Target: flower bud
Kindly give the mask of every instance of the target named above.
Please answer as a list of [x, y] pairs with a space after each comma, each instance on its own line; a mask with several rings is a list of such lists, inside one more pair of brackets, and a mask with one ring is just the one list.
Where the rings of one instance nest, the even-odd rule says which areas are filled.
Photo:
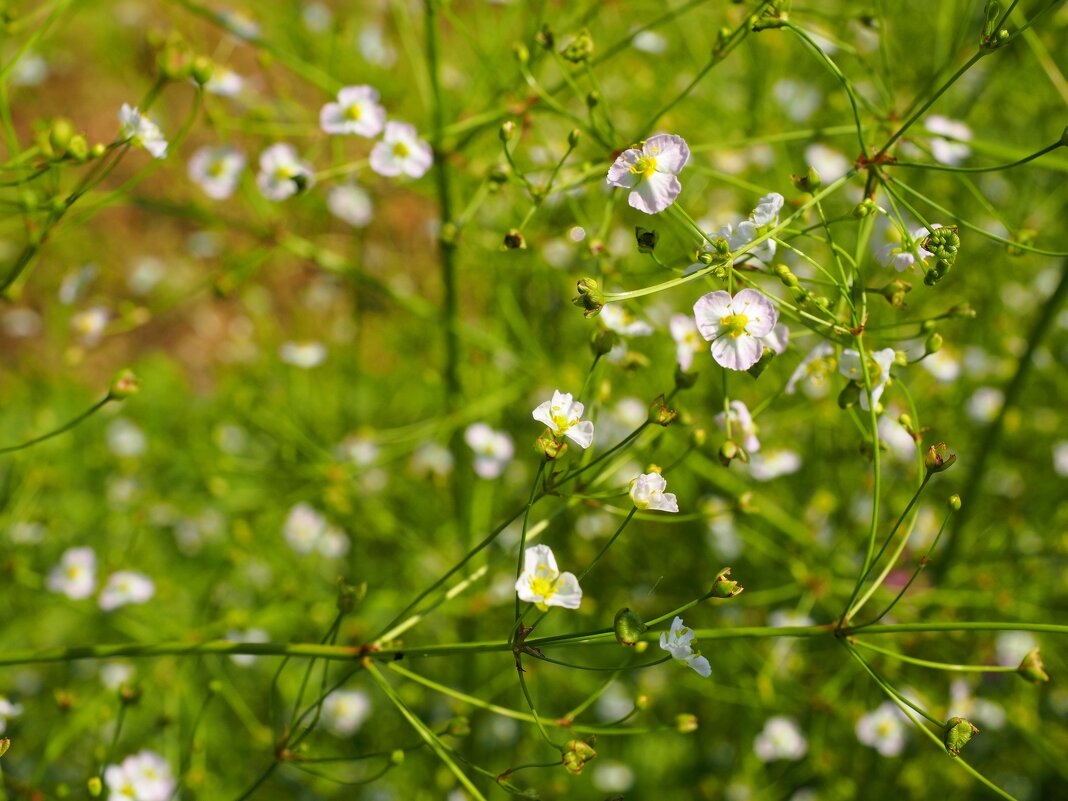
[[581, 141], [582, 137], [582, 130], [575, 128], [568, 133], [568, 142], [569, 148], [573, 149], [577, 147]]
[[555, 46], [555, 37], [554, 33], [547, 23], [542, 25], [542, 29], [535, 35], [535, 41], [541, 46], [547, 50], [552, 50]]
[[107, 146], [101, 143], [97, 143], [90, 148], [89, 155], [90, 158], [94, 159], [103, 157], [107, 151]]
[[927, 338], [925, 342], [925, 355], [934, 354], [940, 350], [944, 342], [942, 335], [937, 332], [932, 332]]
[[724, 467], [729, 467], [731, 462], [735, 459], [739, 459], [744, 462], [748, 462], [748, 458], [743, 449], [732, 440], [726, 440], [721, 446], [718, 453], [719, 460]]
[[906, 294], [911, 291], [913, 285], [901, 279], [895, 279], [879, 290], [880, 294], [885, 298], [890, 305], [896, 308], [905, 308], [907, 305], [904, 300]]
[[6, 754], [10, 747], [11, 742], [10, 738], [0, 738], [0, 759]]
[[617, 642], [625, 646], [632, 646], [637, 643], [642, 633], [646, 631], [647, 627], [638, 615], [629, 608], [623, 608], [617, 611], [614, 620], [614, 631]]
[[814, 167], [810, 166], [806, 174], [802, 176], [792, 175], [791, 179], [794, 185], [799, 190], [811, 194], [822, 185], [821, 177]]
[[953, 494], [948, 500], [947, 504], [950, 510], [955, 512], [960, 510], [962, 506], [962, 502], [960, 496], [957, 494]]
[[89, 159], [89, 149], [87, 141], [84, 135], [79, 134], [72, 137], [68, 146], [68, 152], [70, 156], [79, 162], [83, 162]]
[[637, 710], [644, 711], [650, 707], [650, 699], [647, 694], [641, 693], [634, 700], [634, 705]]
[[596, 90], [591, 90], [586, 97], [586, 104], [589, 110], [592, 110], [601, 104], [601, 94]]
[[649, 408], [648, 422], [665, 427], [671, 424], [678, 416], [678, 412], [673, 409], [668, 409], [664, 394], [660, 394], [654, 400]]
[[583, 309], [584, 317], [589, 318], [599, 314], [604, 305], [604, 297], [595, 278], [589, 277], [578, 280], [577, 285], [578, 295], [572, 299], [573, 304]]
[[779, 263], [773, 267], [773, 271], [779, 278], [783, 285], [789, 288], [795, 288], [799, 286], [799, 282], [797, 277], [790, 269], [787, 265]]
[[1009, 255], [1016, 257], [1026, 255], [1025, 247], [1029, 247], [1033, 246], [1038, 234], [1035, 229], [1022, 229], [1011, 234], [1012, 243], [1007, 245], [1006, 249]]
[[588, 61], [592, 54], [594, 47], [593, 40], [587, 29], [583, 29], [580, 33], [575, 36], [572, 40], [561, 52], [561, 54], [565, 60], [575, 64], [579, 64]]
[[562, 763], [569, 772], [575, 775], [579, 775], [586, 763], [590, 761], [596, 757], [596, 753], [590, 745], [581, 740], [571, 740], [566, 744], [565, 748], [562, 752]]
[[924, 463], [927, 473], [930, 474], [941, 472], [949, 468], [956, 460], [956, 454], [949, 454], [947, 457], [947, 446], [943, 441], [936, 445], [932, 445], [928, 450], [924, 459]]
[[185, 79], [190, 77], [192, 73], [192, 56], [187, 46], [180, 42], [172, 42], [165, 46], [158, 57], [157, 64], [162, 77], [174, 81]]
[[871, 215], [878, 211], [878, 207], [872, 198], [866, 197], [863, 201], [854, 208], [850, 215], [855, 219], [861, 219]]
[[68, 151], [68, 147], [75, 132], [73, 124], [69, 119], [62, 117], [57, 117], [52, 122], [49, 134], [48, 141], [53, 151], [57, 157], [63, 157]]
[[198, 55], [193, 60], [191, 72], [193, 80], [198, 84], [202, 86], [210, 81], [214, 73], [215, 68], [214, 64], [210, 58], [204, 55]]
[[401, 749], [394, 749], [390, 755], [390, 763], [395, 766], [401, 765], [405, 760], [405, 752]]
[[635, 229], [635, 234], [638, 250], [642, 253], [650, 253], [654, 252], [659, 240], [659, 236], [658, 231], [637, 226]]
[[690, 441], [694, 448], [701, 448], [706, 444], [707, 438], [707, 431], [703, 428], [696, 428], [690, 431]]
[[336, 603], [337, 609], [341, 614], [348, 614], [352, 612], [356, 605], [362, 598], [366, 591], [366, 584], [362, 584], [359, 588], [351, 583], [342, 576], [337, 580], [338, 594]]
[[711, 593], [712, 597], [721, 598], [731, 598], [743, 592], [745, 587], [740, 586], [738, 582], [728, 579], [731, 573], [731, 568], [723, 568], [717, 576], [713, 583]]
[[566, 441], [558, 440], [553, 434], [552, 430], [547, 428], [538, 438], [535, 443], [535, 448], [545, 459], [550, 461], [558, 458], [566, 452], [568, 447]]
[[698, 720], [695, 714], [680, 714], [676, 716], [676, 728], [679, 733], [691, 733], [697, 730], [698, 726]]
[[521, 232], [516, 229], [511, 229], [505, 234], [503, 241], [503, 248], [509, 250], [522, 249], [526, 249], [526, 242]]
[[995, 32], [998, 21], [1001, 15], [1001, 6], [999, 0], [988, 0], [985, 7], [985, 18], [982, 33], [982, 41], [989, 39]]
[[603, 329], [595, 332], [591, 340], [591, 347], [596, 358], [607, 354], [620, 342], [620, 336], [614, 331], [607, 329]]
[[968, 303], [954, 305], [948, 312], [948, 316], [955, 318], [969, 318], [974, 319], [976, 316], [976, 312]]
[[87, 786], [88, 793], [91, 798], [99, 798], [103, 791], [103, 784], [99, 776], [93, 776], [88, 779]]
[[129, 397], [136, 394], [140, 391], [140, 380], [130, 369], [123, 369], [116, 374], [112, 380], [109, 390], [109, 398], [113, 400], [124, 400]]
[[1040, 649], [1036, 647], [1027, 653], [1021, 662], [1017, 670], [1020, 676], [1030, 683], [1041, 683], [1049, 681], [1049, 675], [1045, 670], [1043, 662], [1040, 655]]
[[123, 683], [119, 688], [118, 693], [120, 702], [124, 705], [131, 706], [136, 705], [140, 700], [142, 696], [142, 690], [140, 685]]
[[514, 138], [516, 126], [513, 120], [503, 122], [499, 130], [499, 137], [502, 142], [509, 142]]
[[522, 65], [528, 64], [530, 56], [528, 48], [524, 44], [516, 42], [513, 46], [513, 54], [517, 61]]
[[447, 732], [450, 736], [459, 737], [470, 735], [470, 720], [465, 716], [457, 716], [449, 720]]
[[958, 757], [961, 751], [980, 730], [966, 719], [959, 717], [952, 717], [945, 725], [943, 736], [943, 741], [947, 751], [953, 757]]

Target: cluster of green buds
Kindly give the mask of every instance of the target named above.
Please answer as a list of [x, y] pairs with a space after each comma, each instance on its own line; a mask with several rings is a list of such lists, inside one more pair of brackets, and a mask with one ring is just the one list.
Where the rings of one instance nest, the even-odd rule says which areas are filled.
[[604, 296], [596, 279], [589, 277], [580, 279], [577, 283], [577, 296], [572, 299], [573, 304], [583, 309], [584, 317], [589, 318], [599, 314], [605, 303]]
[[989, 52], [997, 49], [1007, 43], [1011, 37], [1007, 30], [998, 26], [1003, 14], [999, 0], [988, 0], [985, 10], [985, 20], [980, 39], [980, 51]]
[[49, 161], [61, 161], [68, 160], [80, 163], [103, 156], [107, 151], [106, 146], [99, 143], [90, 147], [85, 135], [77, 132], [73, 123], [65, 117], [56, 117], [46, 126], [38, 129], [36, 137], [36, 145], [42, 156]]
[[961, 751], [980, 730], [968, 720], [960, 717], [952, 717], [945, 725], [943, 732], [943, 742], [947, 751], [951, 757], [958, 757]]
[[560, 52], [561, 56], [567, 61], [576, 64], [588, 62], [592, 56], [594, 48], [594, 42], [588, 30], [584, 29], [577, 34], [572, 39]]
[[576, 739], [568, 741], [562, 752], [562, 762], [565, 768], [571, 773], [575, 775], [581, 774], [585, 764], [596, 757], [596, 753], [592, 747], [587, 743], [581, 740]]
[[945, 276], [954, 264], [958, 256], [960, 241], [957, 226], [936, 228], [927, 236], [923, 243], [923, 247], [932, 253], [935, 260], [935, 266], [925, 274], [924, 283], [929, 286], [934, 286]]

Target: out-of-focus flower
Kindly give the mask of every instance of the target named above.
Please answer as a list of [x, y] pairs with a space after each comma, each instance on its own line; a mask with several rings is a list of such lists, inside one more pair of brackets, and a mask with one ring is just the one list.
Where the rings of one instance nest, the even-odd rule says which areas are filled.
[[[869, 355], [867, 361], [868, 376], [871, 386], [871, 402], [877, 405], [891, 376], [890, 369], [894, 362], [895, 354], [893, 348], [886, 348], [875, 352]], [[859, 351], [845, 348], [842, 352], [839, 367], [840, 374], [852, 380], [861, 386], [860, 405], [862, 409], [866, 411], [870, 410], [868, 395], [864, 385], [865, 381], [863, 369]]]
[[763, 729], [754, 740], [754, 751], [759, 759], [764, 762], [780, 760], [798, 760], [804, 757], [807, 752], [807, 741], [795, 720], [785, 716], [773, 716], [767, 720]]
[[325, 700], [322, 707], [323, 722], [328, 731], [339, 737], [348, 737], [355, 733], [369, 716], [371, 711], [371, 702], [367, 694], [359, 690], [335, 690]]
[[969, 146], [963, 143], [972, 140], [972, 131], [966, 124], [940, 115], [931, 115], [926, 119], [924, 124], [928, 131], [938, 135], [931, 138], [930, 143], [931, 150], [935, 160], [947, 165], [954, 166], [958, 165], [970, 156], [971, 150]]
[[232, 70], [224, 67], [216, 66], [210, 78], [204, 85], [205, 91], [220, 96], [231, 98], [237, 97], [243, 89], [245, 84], [244, 78]]
[[785, 389], [785, 394], [794, 395], [799, 384], [807, 396], [815, 398], [823, 397], [827, 393], [829, 376], [833, 374], [836, 368], [834, 357], [834, 348], [830, 343], [822, 342], [809, 352], [791, 375]]
[[645, 336], [650, 334], [654, 331], [649, 324], [637, 318], [618, 303], [606, 304], [602, 309], [599, 318], [608, 329], [621, 335], [630, 337], [639, 336]]
[[279, 143], [269, 147], [261, 153], [259, 161], [260, 171], [257, 176], [257, 184], [262, 194], [267, 198], [274, 201], [284, 200], [311, 186], [314, 182], [314, 173], [310, 164], [300, 159], [292, 146], [284, 143]]
[[677, 177], [689, 159], [689, 148], [681, 136], [659, 134], [651, 137], [643, 143], [641, 148], [629, 148], [618, 157], [608, 171], [607, 180], [608, 185], [629, 189], [628, 202], [630, 206], [648, 214], [655, 214], [671, 206], [681, 191], [681, 184]]
[[168, 142], [164, 137], [160, 128], [136, 107], [131, 107], [127, 104], [123, 104], [119, 114], [119, 118], [121, 126], [120, 133], [123, 139], [129, 141], [132, 145], [146, 149], [154, 158], [161, 159], [166, 157], [168, 146]]
[[542, 611], [547, 611], [548, 607], [555, 606], [571, 609], [578, 609], [581, 603], [582, 591], [575, 575], [569, 572], [560, 573], [552, 550], [546, 545], [537, 545], [526, 549], [524, 556], [524, 568], [515, 586], [519, 599], [523, 601], [533, 603]]
[[695, 354], [701, 352], [704, 348], [704, 342], [693, 318], [683, 314], [677, 314], [670, 317], [669, 328], [672, 337], [676, 344], [676, 356], [678, 365], [682, 370], [687, 371], [691, 369]]
[[92, 595], [96, 588], [96, 554], [90, 547], [77, 547], [69, 549], [62, 554], [59, 564], [50, 571], [47, 581], [47, 586], [50, 591], [63, 594], [73, 600], [82, 600]]
[[147, 440], [141, 429], [134, 423], [124, 418], [119, 418], [110, 423], [106, 431], [107, 444], [110, 451], [116, 456], [123, 458], [135, 458], [143, 454], [147, 445]]
[[512, 459], [514, 452], [514, 444], [512, 438], [505, 432], [495, 430], [485, 423], [474, 423], [465, 430], [464, 437], [465, 441], [474, 452], [475, 456], [473, 467], [478, 476], [485, 479], [493, 479], [499, 477]]
[[823, 182], [828, 183], [834, 182], [850, 171], [851, 165], [848, 159], [840, 153], [819, 143], [808, 146], [805, 151], [805, 160], [808, 165], [816, 170]]
[[86, 347], [93, 347], [99, 343], [103, 337], [110, 314], [106, 308], [101, 306], [95, 306], [75, 313], [71, 318], [71, 328], [81, 344]]
[[361, 228], [366, 227], [371, 221], [373, 217], [373, 205], [367, 192], [353, 184], [344, 184], [333, 187], [327, 195], [327, 205], [330, 212], [344, 222], [354, 227]]
[[197, 150], [190, 159], [188, 166], [189, 177], [200, 186], [209, 197], [219, 200], [228, 198], [234, 192], [241, 174], [246, 165], [246, 158], [243, 152], [231, 146], [203, 147]]
[[107, 580], [98, 598], [98, 604], [103, 611], [111, 611], [127, 604], [143, 604], [150, 600], [155, 594], [155, 584], [147, 575], [132, 571], [119, 571], [112, 574]]
[[305, 503], [299, 503], [291, 509], [283, 525], [283, 535], [290, 547], [298, 554], [308, 554], [316, 551], [329, 558], [341, 555], [348, 550], [348, 539], [340, 530], [329, 524], [325, 518], [311, 506]]
[[169, 801], [176, 788], [176, 784], [169, 764], [163, 757], [149, 750], [142, 750], [136, 754], [129, 756], [120, 765], [109, 765], [104, 772], [104, 779], [109, 791], [109, 797], [115, 799], [130, 799], [130, 801]]
[[659, 472], [652, 472], [647, 474], [641, 474], [631, 482], [629, 490], [630, 496], [635, 507], [640, 510], [655, 510], [675, 513], [679, 511], [676, 494], [664, 492], [668, 483]]
[[351, 134], [371, 138], [381, 133], [385, 124], [386, 114], [385, 110], [379, 102], [379, 92], [372, 87], [365, 85], [343, 87], [338, 93], [337, 101], [328, 103], [323, 106], [320, 113], [320, 125], [323, 131], [329, 134]]
[[874, 710], [862, 716], [856, 723], [855, 732], [859, 742], [876, 750], [884, 757], [896, 757], [903, 751], [906, 743], [905, 716], [894, 702], [886, 701]]
[[282, 343], [278, 351], [280, 359], [286, 363], [304, 369], [309, 369], [319, 366], [324, 362], [327, 355], [326, 347], [322, 343], [314, 341], [302, 342], [290, 342]]
[[378, 174], [387, 177], [406, 175], [412, 178], [420, 178], [429, 170], [433, 163], [433, 153], [429, 144], [420, 138], [415, 127], [406, 123], [391, 121], [386, 124], [382, 140], [375, 144], [370, 155], [370, 166]]
[[23, 709], [21, 705], [11, 702], [5, 696], [0, 696], [0, 735], [6, 731], [8, 721], [22, 713]]
[[[731, 423], [731, 435], [735, 438], [741, 438], [743, 447], [749, 452], [754, 453], [760, 450], [760, 442], [757, 436], [757, 428], [745, 403], [738, 400], [730, 401], [730, 410], [729, 419]], [[719, 412], [714, 419], [717, 426], [725, 432], [728, 416], [726, 412]]]
[[[228, 631], [225, 637], [227, 641], [235, 642], [256, 643], [264, 643], [269, 642], [270, 638], [268, 633], [264, 630], [259, 628], [254, 628], [243, 631]], [[249, 666], [255, 663], [257, 659], [256, 655], [246, 654], [232, 654], [230, 658], [236, 664], [243, 666]]]

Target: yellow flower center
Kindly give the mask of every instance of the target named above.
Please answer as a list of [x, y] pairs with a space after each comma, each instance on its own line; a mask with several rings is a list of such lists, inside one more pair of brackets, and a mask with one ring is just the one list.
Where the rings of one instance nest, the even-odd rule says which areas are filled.
[[402, 142], [396, 142], [393, 146], [392, 151], [394, 156], [398, 158], [404, 158], [410, 155], [410, 151], [407, 145]]
[[631, 173], [639, 175], [643, 178], [648, 178], [656, 171], [657, 161], [655, 157], [644, 156], [640, 158], [629, 168]]
[[728, 336], [736, 338], [746, 333], [746, 327], [749, 322], [749, 318], [743, 314], [732, 314], [720, 318], [720, 325], [727, 329]]
[[551, 419], [558, 432], [562, 434], [570, 428], [570, 421], [567, 415], [563, 414], [561, 410], [557, 409], [551, 409], [550, 412]]
[[532, 593], [536, 595], [541, 596], [542, 600], [536, 603], [537, 608], [542, 611], [547, 611], [548, 607], [546, 603], [552, 596], [556, 594], [556, 581], [539, 576], [532, 579], [530, 585]]
[[207, 170], [208, 176], [216, 178], [224, 174], [224, 163], [220, 160], [212, 163]]
[[344, 117], [350, 121], [358, 121], [362, 115], [362, 110], [358, 104], [353, 104], [346, 107], [344, 111]]

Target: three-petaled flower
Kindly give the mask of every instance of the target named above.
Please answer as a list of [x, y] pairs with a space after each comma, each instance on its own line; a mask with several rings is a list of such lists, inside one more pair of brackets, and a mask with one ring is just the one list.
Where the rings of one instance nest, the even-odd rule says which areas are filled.
[[618, 157], [608, 171], [607, 180], [608, 185], [629, 189], [628, 202], [630, 206], [648, 214], [655, 214], [671, 206], [681, 191], [681, 184], [677, 177], [689, 159], [689, 149], [682, 137], [666, 134], [657, 134], [645, 141], [640, 148], [629, 148]]
[[571, 609], [579, 608], [582, 597], [582, 591], [576, 576], [569, 572], [560, 573], [552, 550], [547, 545], [537, 545], [526, 549], [524, 556], [524, 568], [515, 585], [520, 600], [535, 604], [539, 610], [546, 611], [551, 605]]
[[632, 480], [629, 491], [632, 502], [638, 510], [653, 510], [677, 513], [679, 511], [676, 494], [663, 492], [668, 484], [660, 473], [654, 471], [647, 474], [642, 474]]
[[379, 101], [379, 93], [372, 87], [365, 85], [343, 87], [338, 93], [337, 101], [325, 104], [320, 111], [320, 125], [323, 131], [329, 134], [353, 134], [369, 138], [377, 136], [385, 125], [386, 113]]
[[574, 400], [570, 393], [562, 393], [556, 389], [551, 400], [544, 402], [534, 409], [532, 415], [534, 419], [545, 424], [556, 437], [565, 436], [583, 448], [587, 448], [592, 444], [594, 432], [594, 423], [581, 420], [585, 405]]
[[702, 677], [708, 677], [712, 671], [708, 659], [693, 649], [694, 632], [683, 624], [681, 617], [675, 616], [672, 622], [669, 632], [662, 632], [660, 636], [660, 648], [669, 652], [673, 659], [690, 667]]

